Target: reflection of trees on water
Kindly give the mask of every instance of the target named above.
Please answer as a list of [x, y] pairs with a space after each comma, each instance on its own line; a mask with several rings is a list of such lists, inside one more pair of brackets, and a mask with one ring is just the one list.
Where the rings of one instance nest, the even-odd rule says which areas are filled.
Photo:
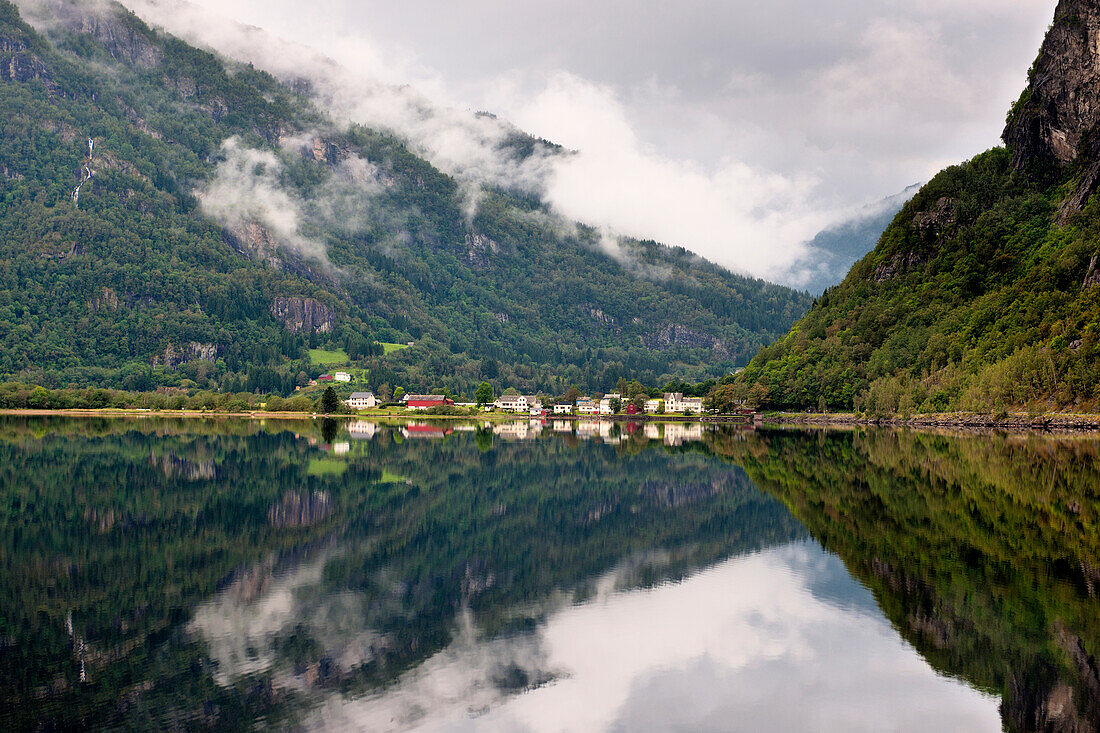
[[[702, 455], [649, 450], [637, 454], [560, 440], [496, 441], [485, 431], [457, 431], [444, 440], [403, 440], [390, 429], [361, 429], [345, 454], [324, 461], [346, 463], [345, 471], [311, 473], [319, 440], [331, 445], [345, 429], [306, 421], [273, 425], [271, 432], [226, 420], [223, 435], [198, 422], [196, 435], [168, 423], [97, 423], [90, 436], [82, 436], [74, 421], [0, 426], [0, 464], [21, 480], [1, 488], [20, 507], [20, 544], [12, 544], [0, 615], [6, 622], [0, 669], [5, 729], [42, 725], [218, 724], [265, 715], [274, 722], [304, 703], [309, 690], [370, 690], [452, 643], [461, 618], [492, 637], [525, 632], [551, 602], [590, 596], [612, 568], [631, 567], [621, 582], [643, 585], [682, 575], [734, 553], [790, 540], [803, 532], [781, 505], [758, 492], [742, 472]], [[535, 672], [516, 665], [497, 674], [504, 686]], [[0, 516], [0, 531], [12, 538], [14, 515]], [[87, 663], [87, 679], [81, 683], [78, 658]], [[71, 609], [73, 633], [64, 624]]]
[[769, 432], [750, 445], [725, 446], [723, 452], [744, 465], [759, 486], [781, 498], [827, 549], [839, 554], [851, 571], [868, 585], [896, 627], [937, 669], [1002, 695], [1001, 715], [1008, 730], [1076, 731], [1100, 729], [1100, 609], [1095, 569], [1100, 566], [1100, 440], [1084, 438], [977, 436], [954, 437], [887, 431], [817, 434], [816, 439], [794, 432]]

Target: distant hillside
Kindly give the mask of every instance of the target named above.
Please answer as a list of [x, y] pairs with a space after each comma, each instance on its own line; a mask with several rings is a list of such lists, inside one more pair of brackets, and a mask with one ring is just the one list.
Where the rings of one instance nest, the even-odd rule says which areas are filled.
[[1094, 197], [1100, 178], [1100, 60], [1091, 41], [1100, 33], [1100, 7], [1084, 0], [1062, 0], [1022, 97], [1010, 112], [1004, 138], [1007, 145], [941, 172], [908, 203], [886, 231], [873, 252], [857, 263], [843, 283], [825, 292], [787, 336], [757, 354], [742, 376], [744, 385], [767, 385], [772, 406], [856, 408], [872, 413], [954, 410], [998, 410], [1015, 406], [1097, 408], [1100, 395], [1100, 202]]
[[[810, 305], [807, 295], [761, 281], [736, 276], [679, 248], [638, 241], [606, 242], [594, 231], [559, 220], [530, 193], [490, 186], [471, 196], [460, 183], [416, 155], [394, 134], [334, 123], [309, 97], [307, 85], [286, 83], [249, 66], [231, 63], [151, 28], [119, 6], [48, 0], [35, 4], [40, 33], [24, 23], [14, 5], [0, 1], [0, 353], [0, 376], [56, 385], [95, 383], [145, 389], [162, 385], [284, 392], [321, 369], [309, 361], [310, 346], [348, 354], [352, 364], [367, 370], [371, 383], [469, 394], [480, 379], [531, 390], [563, 391], [568, 384], [605, 388], [624, 375], [656, 382], [670, 377], [695, 379], [727, 373], [785, 330]], [[494, 152], [517, 165], [533, 154], [565, 154], [516, 130]], [[376, 341], [416, 345], [381, 356]]]
[[919, 185], [913, 185], [901, 192], [867, 207], [849, 219], [826, 229], [817, 234], [808, 244], [813, 253], [812, 258], [816, 260], [816, 272], [804, 287], [812, 294], [818, 295], [828, 288], [841, 282], [854, 264], [873, 249], [884, 231], [904, 205], [920, 189]]

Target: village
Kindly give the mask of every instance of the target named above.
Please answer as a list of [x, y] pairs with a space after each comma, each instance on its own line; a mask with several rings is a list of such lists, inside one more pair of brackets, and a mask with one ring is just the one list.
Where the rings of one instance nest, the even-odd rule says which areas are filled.
[[[405, 411], [418, 412], [450, 408], [528, 415], [533, 417], [558, 416], [611, 416], [678, 415], [685, 416], [702, 415], [704, 411], [703, 397], [685, 397], [682, 393], [670, 392], [659, 398], [629, 400], [619, 393], [610, 393], [593, 397], [581, 397], [572, 402], [552, 402], [537, 395], [505, 394], [488, 403], [460, 403], [442, 394], [404, 394], [394, 403]], [[380, 408], [385, 404], [371, 391], [356, 391], [341, 402], [350, 410], [356, 412]], [[336, 381], [347, 381], [348, 374], [338, 372], [332, 377]]]

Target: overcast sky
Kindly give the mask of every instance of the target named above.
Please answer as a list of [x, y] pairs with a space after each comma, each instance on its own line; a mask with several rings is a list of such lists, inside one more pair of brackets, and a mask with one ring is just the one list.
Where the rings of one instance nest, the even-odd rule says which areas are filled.
[[[409, 84], [435, 102], [462, 110], [490, 110], [528, 131], [583, 152], [570, 166], [554, 171], [548, 197], [562, 214], [623, 233], [686, 246], [733, 269], [795, 283], [807, 253], [800, 245], [824, 225], [997, 144], [1007, 109], [1022, 89], [1029, 66], [1053, 16], [1055, 0], [747, 0], [627, 3], [620, 0], [562, 0], [553, 4], [496, 0], [454, 2], [343, 0], [193, 0], [205, 10], [315, 48], [358, 72], [390, 83]], [[171, 0], [122, 0], [172, 30], [178, 4]], [[210, 45], [220, 45], [210, 23], [190, 28], [210, 32]]]

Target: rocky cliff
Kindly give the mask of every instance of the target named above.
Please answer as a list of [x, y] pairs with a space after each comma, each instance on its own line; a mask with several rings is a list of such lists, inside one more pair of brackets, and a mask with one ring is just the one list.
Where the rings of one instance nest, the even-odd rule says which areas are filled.
[[332, 308], [312, 298], [286, 297], [280, 296], [274, 299], [271, 306], [271, 313], [275, 318], [283, 323], [288, 330], [295, 333], [313, 331], [319, 333], [331, 333], [335, 326], [335, 315]]
[[1029, 75], [1029, 84], [1010, 113], [1003, 137], [1013, 154], [1013, 168], [1046, 177], [1076, 165], [1082, 170], [1072, 195], [1065, 201], [1061, 211], [1062, 220], [1079, 211], [1100, 183], [1100, 143], [1094, 134], [1100, 121], [1100, 5], [1092, 0], [1060, 0], [1056, 10], [1055, 19]]

